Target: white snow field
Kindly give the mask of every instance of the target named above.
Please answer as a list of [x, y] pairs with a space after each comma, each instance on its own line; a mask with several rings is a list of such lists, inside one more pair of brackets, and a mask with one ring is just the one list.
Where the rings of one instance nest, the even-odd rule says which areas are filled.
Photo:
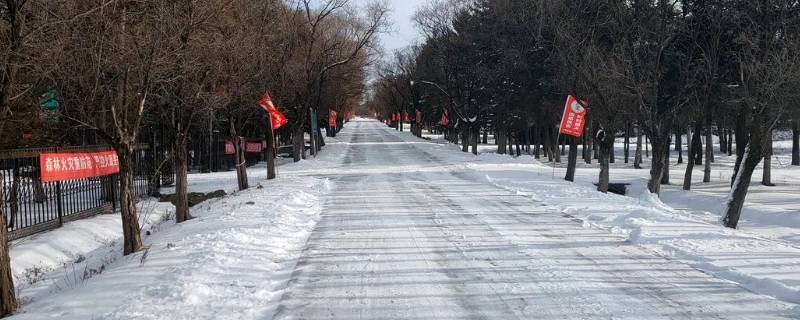
[[[191, 210], [197, 218], [184, 224], [165, 226], [145, 240], [150, 250], [114, 261], [100, 274], [27, 303], [16, 319], [539, 319], [800, 319], [800, 247], [789, 239], [724, 228], [692, 212], [674, 209], [643, 193], [629, 197], [596, 193], [588, 180], [574, 184], [553, 177], [549, 168], [527, 157], [514, 158], [492, 154], [476, 156], [459, 152], [456, 146], [418, 139], [368, 119], [350, 122], [336, 139], [331, 139], [318, 159], [281, 166], [279, 180], [258, 182], [263, 186], [205, 202]], [[191, 175], [189, 184], [197, 188], [210, 184], [228, 185], [229, 180], [211, 175]]]

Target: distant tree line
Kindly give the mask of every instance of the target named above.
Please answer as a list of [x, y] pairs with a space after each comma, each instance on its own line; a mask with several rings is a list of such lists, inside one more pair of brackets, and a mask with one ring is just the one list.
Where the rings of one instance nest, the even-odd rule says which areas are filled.
[[[714, 152], [713, 135], [719, 136], [719, 152], [737, 155], [723, 224], [736, 229], [752, 175], [760, 162], [764, 164], [763, 184], [771, 185], [772, 132], [779, 129], [793, 130], [792, 165], [800, 165], [798, 140], [800, 123], [800, 1], [755, 0], [651, 0], [647, 1], [589, 0], [564, 1], [560, 0], [440, 0], [427, 3], [414, 17], [425, 38], [421, 44], [396, 52], [394, 59], [382, 66], [379, 79], [373, 84], [368, 105], [384, 117], [397, 113], [422, 111], [425, 118], [417, 127], [438, 123], [445, 111], [450, 117], [448, 126], [437, 126], [451, 142], [461, 143], [463, 151], [476, 153], [480, 134], [494, 133], [498, 153], [521, 153], [521, 149], [560, 163], [562, 154], [567, 155], [567, 180], [573, 181], [580, 143], [584, 162], [599, 161], [598, 191], [607, 192], [609, 187], [610, 163], [615, 161], [613, 145], [616, 138], [624, 137], [624, 162], [632, 156], [636, 169], [641, 167], [643, 148], [652, 154], [648, 190], [658, 195], [662, 184], [669, 183], [669, 158], [673, 143], [679, 155], [678, 161], [687, 163], [683, 187], [690, 190], [695, 164], [703, 164], [704, 182], [710, 181]], [[559, 136], [558, 127], [567, 94], [589, 102], [586, 131], [582, 139]], [[681, 145], [684, 135], [690, 139], [685, 161]]]
[[[215, 144], [207, 138], [216, 130], [234, 141], [240, 190], [248, 187], [241, 140], [244, 135], [269, 135], [265, 112], [255, 104], [263, 92], [270, 91], [275, 103], [289, 118], [288, 126], [280, 131], [282, 138], [293, 145], [293, 160], [299, 161], [306, 156], [304, 133], [314, 137], [311, 150], [315, 154], [324, 143], [320, 130], [311, 131], [311, 114], [319, 114], [320, 124], [325, 125], [329, 109], [344, 115], [361, 102], [368, 67], [376, 55], [377, 34], [386, 31], [388, 10], [383, 2], [366, 3], [358, 10], [347, 0], [266, 0], [262, 1], [218, 0], [1, 0], [0, 5], [0, 149], [87, 144], [110, 144], [120, 159], [120, 198], [124, 235], [124, 254], [134, 253], [142, 248], [136, 205], [132, 190], [132, 160], [135, 146], [156, 136], [169, 147], [169, 161], [174, 161], [177, 175], [176, 218], [178, 222], [189, 219], [187, 191], [187, 144], [208, 141], [209, 149]], [[17, 307], [9, 261], [6, 223], [0, 211], [0, 315], [13, 313]], [[50, 110], [44, 106], [42, 99], [49, 96], [58, 106]], [[0, 210], [4, 198], [0, 185]], [[274, 168], [271, 164], [269, 177], [274, 177]]]

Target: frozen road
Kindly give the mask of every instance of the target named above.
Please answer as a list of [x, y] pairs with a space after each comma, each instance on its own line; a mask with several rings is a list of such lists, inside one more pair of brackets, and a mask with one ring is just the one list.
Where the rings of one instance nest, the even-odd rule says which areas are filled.
[[361, 121], [350, 124], [339, 136], [348, 145], [343, 166], [329, 173], [334, 187], [324, 200], [324, 211], [295, 268], [275, 314], [275, 319], [613, 319], [764, 319], [793, 317], [792, 306], [765, 296], [754, 294], [729, 281], [721, 280], [627, 242], [623, 237], [601, 229], [587, 228], [556, 210], [482, 182], [461, 171], [448, 169], [452, 158], [429, 152], [423, 145], [403, 142], [392, 130], [377, 122]]

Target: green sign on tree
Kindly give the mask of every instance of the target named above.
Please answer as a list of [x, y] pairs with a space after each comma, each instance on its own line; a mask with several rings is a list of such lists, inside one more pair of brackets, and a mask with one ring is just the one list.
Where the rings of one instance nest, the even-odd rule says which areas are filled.
[[55, 110], [58, 108], [59, 104], [58, 100], [59, 96], [59, 91], [55, 88], [51, 88], [47, 91], [41, 95], [40, 103], [41, 107], [47, 110]]

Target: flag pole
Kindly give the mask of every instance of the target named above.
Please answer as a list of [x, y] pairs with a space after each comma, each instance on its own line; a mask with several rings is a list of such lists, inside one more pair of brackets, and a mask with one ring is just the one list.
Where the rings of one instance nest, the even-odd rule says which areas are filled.
[[[555, 152], [560, 152], [560, 150], [558, 150], [559, 140], [560, 140], [561, 132], [560, 128], [559, 127], [559, 132], [557, 136], [556, 143], [556, 148]], [[553, 166], [552, 173], [552, 178], [555, 178], [555, 168], [556, 164], [555, 157], [553, 157], [553, 163], [552, 168]]]

